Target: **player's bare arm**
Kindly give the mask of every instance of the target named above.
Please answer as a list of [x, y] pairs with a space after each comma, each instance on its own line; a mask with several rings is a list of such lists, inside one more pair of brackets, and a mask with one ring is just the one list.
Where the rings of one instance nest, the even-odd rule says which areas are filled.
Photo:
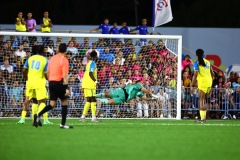
[[190, 91], [194, 90], [192, 88], [192, 87], [194, 84], [198, 75], [198, 71], [194, 71], [194, 73], [191, 84], [190, 85]]
[[152, 94], [150, 91], [145, 88], [142, 88], [141, 91], [146, 94], [151, 96]]
[[23, 75], [23, 77], [26, 81], [28, 78], [27, 79], [28, 69], [24, 67], [22, 71]]

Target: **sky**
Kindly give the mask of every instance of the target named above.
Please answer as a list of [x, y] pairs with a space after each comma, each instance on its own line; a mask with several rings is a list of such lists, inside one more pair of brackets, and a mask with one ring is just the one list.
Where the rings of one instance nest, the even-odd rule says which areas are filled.
[[[152, 0], [21, 0], [23, 1], [15, 0], [7, 0], [3, 1], [0, 1], [1, 10], [0, 11], [0, 24], [12, 24], [17, 16], [18, 12], [21, 11], [26, 15], [28, 11], [32, 12], [38, 24], [43, 15], [43, 13], [46, 9], [50, 13], [50, 17], [54, 24], [75, 25], [96, 25], [101, 24], [104, 18], [109, 18], [111, 25], [115, 22], [121, 24], [122, 21], [125, 21], [132, 26], [140, 24], [142, 18], [148, 19], [148, 25], [151, 26], [152, 22]], [[240, 13], [239, 8], [240, 4], [240, 0], [233, 0], [229, 1], [219, 0], [171, 0], [171, 3], [173, 15], [173, 21], [162, 26], [171, 27], [208, 27], [231, 28], [240, 28], [240, 19], [239, 21]]]

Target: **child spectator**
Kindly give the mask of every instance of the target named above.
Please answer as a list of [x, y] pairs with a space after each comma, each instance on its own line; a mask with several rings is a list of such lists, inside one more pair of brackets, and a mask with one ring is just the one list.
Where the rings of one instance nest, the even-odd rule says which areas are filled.
[[220, 76], [219, 75], [218, 80], [217, 88], [225, 88], [226, 83], [224, 82], [226, 81], [224, 81], [222, 76]]
[[[113, 26], [114, 27], [110, 28], [109, 34], [119, 34], [119, 31], [117, 27], [117, 23], [115, 22], [114, 21]], [[112, 42], [117, 42], [117, 43], [121, 40], [118, 38], [112, 38], [112, 40], [111, 38]]]
[[[135, 29], [130, 30], [130, 32], [137, 30], [139, 30], [139, 34], [142, 35], [152, 34], [153, 33], [149, 33], [148, 30], [147, 23], [147, 19], [142, 19], [142, 25], [137, 26]], [[139, 44], [143, 46], [146, 45], [147, 41], [147, 39], [140, 39], [141, 44]]]

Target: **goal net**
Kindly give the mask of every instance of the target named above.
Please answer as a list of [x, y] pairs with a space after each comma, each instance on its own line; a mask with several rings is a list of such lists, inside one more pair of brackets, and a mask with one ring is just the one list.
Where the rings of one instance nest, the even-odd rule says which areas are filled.
[[[59, 33], [37, 33], [5, 32], [0, 32], [0, 35], [4, 35], [3, 41], [5, 42], [0, 50], [1, 58], [0, 84], [1, 88], [0, 101], [0, 116], [7, 117], [19, 117], [21, 112], [23, 103], [25, 99], [25, 81], [22, 76], [22, 71], [23, 65], [27, 58], [37, 53], [35, 52], [36, 45], [43, 44], [45, 47], [43, 55], [49, 59], [58, 52], [58, 47], [60, 43], [66, 43], [68, 47], [66, 55], [70, 63], [69, 84], [71, 91], [71, 95], [69, 99], [69, 117], [79, 117], [82, 113], [85, 102], [84, 94], [81, 88], [81, 84], [85, 67], [88, 61], [87, 56], [91, 50], [96, 50], [99, 54], [99, 59], [97, 63], [98, 73], [98, 81], [100, 82], [101, 88], [97, 90], [98, 93], [129, 85], [136, 79], [141, 80], [144, 87], [160, 97], [156, 100], [146, 101], [137, 98], [119, 105], [107, 105], [97, 101], [97, 116], [101, 118], [162, 118], [181, 119], [181, 75], [182, 37], [174, 35], [118, 35]], [[59, 100], [56, 108], [49, 113], [49, 117], [58, 117], [61, 113], [61, 104]], [[28, 116], [32, 113], [29, 106]]]

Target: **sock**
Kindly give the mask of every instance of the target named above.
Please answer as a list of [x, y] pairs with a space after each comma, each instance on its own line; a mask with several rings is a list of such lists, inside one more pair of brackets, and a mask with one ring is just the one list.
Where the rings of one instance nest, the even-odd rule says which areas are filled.
[[86, 102], [84, 106], [84, 111], [83, 109], [82, 117], [80, 118], [85, 118], [85, 114], [86, 116], [91, 105], [91, 103], [90, 102]]
[[38, 113], [38, 116], [42, 116], [45, 112], [47, 112], [52, 109], [54, 108], [50, 105], [47, 105], [43, 110]]
[[91, 109], [92, 115], [92, 119], [96, 119], [96, 102], [91, 102]]
[[104, 103], [107, 104], [108, 104], [108, 99], [104, 98], [104, 99], [99, 98], [101, 99], [98, 99], [99, 101]]
[[34, 114], [37, 114], [38, 108], [38, 104], [33, 103], [32, 106], [32, 120], [34, 118]]
[[100, 94], [96, 94], [96, 98], [105, 98], [105, 93], [98, 93]]
[[206, 112], [208, 111], [204, 110], [204, 114], [203, 117], [204, 115], [204, 120], [206, 120]]
[[43, 119], [46, 120], [48, 120], [48, 112], [45, 112], [43, 115]]
[[22, 110], [21, 115], [21, 119], [25, 119], [27, 112], [28, 111]]
[[206, 118], [206, 110], [200, 110], [200, 114], [201, 120], [205, 120]]
[[62, 113], [61, 111], [62, 117], [62, 119], [61, 124], [64, 125], [65, 125], [67, 116], [67, 108], [68, 106], [67, 105], [63, 105], [62, 108]]
[[[46, 104], [44, 103], [40, 103], [38, 111], [38, 113], [42, 111], [46, 106]], [[48, 119], [48, 113], [46, 111], [43, 115], [43, 119], [46, 120]]]

